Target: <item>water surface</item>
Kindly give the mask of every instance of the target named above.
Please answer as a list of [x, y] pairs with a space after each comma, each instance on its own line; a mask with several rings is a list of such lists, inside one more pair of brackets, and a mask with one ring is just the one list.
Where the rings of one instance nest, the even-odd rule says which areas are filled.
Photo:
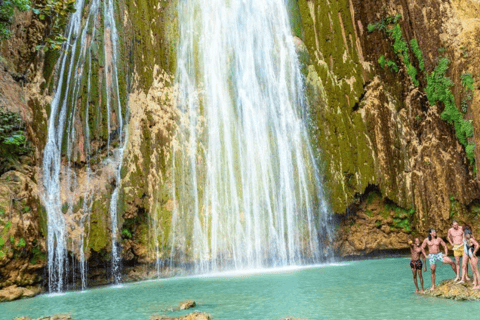
[[[42, 295], [35, 298], [0, 304], [0, 319], [11, 319], [15, 316], [23, 316], [38, 317], [56, 313], [71, 312], [75, 320], [126, 319], [147, 319], [153, 314], [182, 315], [189, 311], [168, 311], [185, 299], [195, 299], [199, 305], [195, 310], [208, 312], [216, 319], [281, 319], [290, 316], [312, 319], [416, 319], [421, 317], [427, 319], [450, 319], [480, 312], [480, 302], [461, 302], [415, 295], [407, 258], [391, 259], [371, 260], [329, 265], [300, 269], [282, 269], [265, 273], [243, 273], [191, 278], [170, 279], [128, 284], [118, 287], [105, 287], [79, 292], [71, 292], [60, 295]], [[437, 270], [437, 282], [455, 276], [448, 265], [440, 265]], [[431, 285], [429, 270], [424, 276], [426, 288]]]

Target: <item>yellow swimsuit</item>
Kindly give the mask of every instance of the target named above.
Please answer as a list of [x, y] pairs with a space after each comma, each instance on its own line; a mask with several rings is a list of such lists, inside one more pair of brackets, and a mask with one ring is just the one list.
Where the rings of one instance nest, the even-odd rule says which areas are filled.
[[454, 255], [455, 257], [459, 257], [463, 256], [464, 252], [464, 248], [463, 244], [455, 244], [453, 247]]

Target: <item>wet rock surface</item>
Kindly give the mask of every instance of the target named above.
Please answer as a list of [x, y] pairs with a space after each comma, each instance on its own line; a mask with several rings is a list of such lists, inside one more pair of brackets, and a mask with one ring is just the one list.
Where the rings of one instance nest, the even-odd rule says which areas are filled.
[[181, 302], [179, 305], [179, 309], [181, 310], [185, 310], [193, 308], [196, 306], [196, 302], [193, 300], [188, 300]]
[[58, 315], [47, 316], [34, 319], [33, 319], [29, 317], [22, 317], [14, 318], [14, 320], [71, 320], [73, 319], [70, 314], [56, 314]]
[[210, 314], [202, 312], [196, 312], [183, 316], [176, 317], [164, 316], [153, 316], [152, 315], [151, 320], [211, 320], [212, 318]]
[[434, 291], [426, 291], [424, 295], [428, 296], [442, 298], [457, 300], [480, 300], [480, 290], [473, 290], [472, 288], [473, 286], [471, 282], [460, 284], [454, 283], [454, 280], [445, 280], [440, 283]]
[[10, 301], [22, 298], [26, 298], [33, 297], [37, 295], [42, 292], [42, 288], [40, 286], [32, 287], [19, 287], [15, 285], [11, 285], [13, 286], [6, 287], [0, 290], [0, 302]]

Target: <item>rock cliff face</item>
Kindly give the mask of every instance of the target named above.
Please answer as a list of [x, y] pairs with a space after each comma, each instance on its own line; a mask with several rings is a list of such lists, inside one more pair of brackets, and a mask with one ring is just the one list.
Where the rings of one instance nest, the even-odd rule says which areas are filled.
[[[353, 1], [299, 1], [304, 29], [306, 45], [310, 54], [307, 78], [307, 88], [318, 129], [317, 140], [322, 152], [321, 157], [325, 165], [325, 179], [328, 184], [334, 211], [347, 217], [341, 224], [340, 246], [342, 254], [366, 253], [378, 249], [406, 248], [407, 235], [425, 235], [426, 228], [433, 226], [444, 236], [452, 218], [471, 225], [478, 231], [477, 218], [479, 186], [476, 174], [478, 163], [468, 163], [464, 148], [457, 139], [454, 128], [440, 117], [445, 105], [430, 105], [425, 92], [427, 78], [421, 74], [419, 87], [414, 85], [404, 64], [394, 53], [392, 39], [383, 32], [369, 32], [368, 27], [387, 17], [401, 14], [400, 25], [402, 34], [407, 43], [416, 38], [423, 53], [426, 74], [432, 73], [441, 56], [448, 56], [452, 62], [447, 74], [455, 84], [453, 90], [458, 107], [466, 100], [460, 75], [471, 73], [476, 84], [472, 99], [466, 102], [464, 119], [473, 121], [476, 131], [470, 141], [478, 144], [479, 77], [478, 73], [479, 39], [479, 1]], [[383, 198], [382, 210], [390, 211], [393, 219], [382, 220], [367, 216], [369, 204], [365, 202], [372, 189]], [[400, 66], [397, 73], [381, 67], [378, 61], [383, 55]], [[402, 219], [387, 206], [393, 205], [412, 214]], [[411, 225], [411, 230], [401, 230], [399, 223]], [[380, 226], [367, 227], [377, 220]], [[372, 228], [379, 232], [371, 233]]]
[[[440, 57], [448, 57], [451, 63], [446, 74], [453, 82], [452, 92], [463, 119], [473, 121], [473, 137], [468, 137], [468, 143], [478, 146], [480, 142], [480, 3], [476, 0], [338, 0], [292, 0], [290, 4], [296, 44], [305, 78], [305, 89], [309, 103], [309, 126], [317, 159], [323, 165], [323, 175], [332, 210], [340, 222], [335, 246], [341, 255], [357, 255], [377, 250], [406, 248], [409, 236], [425, 236], [426, 228], [433, 226], [444, 236], [452, 218], [471, 225], [476, 233], [480, 230], [480, 179], [477, 174], [480, 161], [469, 161], [464, 147], [457, 137], [454, 126], [442, 119], [443, 103], [430, 104], [426, 91], [429, 75], [438, 65]], [[118, 2], [116, 19], [121, 27], [121, 67], [126, 91], [121, 94], [129, 106], [128, 138], [123, 161], [118, 206], [121, 255], [126, 274], [132, 279], [147, 276], [155, 260], [167, 257], [170, 251], [168, 242], [173, 204], [171, 197], [171, 148], [179, 115], [175, 107], [175, 53], [178, 30], [175, 1], [127, 0]], [[5, 243], [0, 248], [0, 286], [15, 291], [13, 286], [38, 286], [44, 284], [46, 219], [42, 201], [42, 158], [46, 141], [48, 116], [58, 69], [58, 53], [36, 52], [35, 47], [45, 36], [46, 25], [30, 12], [18, 14], [12, 27], [15, 31], [11, 40], [0, 42], [0, 107], [20, 115], [24, 121], [25, 134], [31, 146], [31, 154], [20, 158], [0, 175], [0, 232]], [[105, 163], [108, 134], [98, 131], [90, 141], [91, 157], [79, 142], [73, 166], [80, 185], [84, 185], [87, 169], [92, 171], [92, 189], [85, 243], [90, 285], [111, 281], [107, 277], [112, 247], [109, 202], [116, 183], [114, 174]], [[418, 72], [419, 85], [415, 85], [405, 63], [394, 51], [392, 38], [383, 30], [370, 31], [368, 26], [401, 13], [398, 23], [405, 43], [416, 39], [423, 54], [425, 72], [421, 72], [419, 60], [411, 59]], [[72, 201], [73, 217], [86, 215], [84, 193], [79, 191]], [[464, 74], [472, 74], [473, 90], [468, 91], [461, 80]], [[382, 56], [395, 63], [396, 72], [378, 62]], [[70, 266], [78, 263], [78, 252], [71, 247]], [[92, 64], [95, 74], [102, 75], [104, 65]], [[102, 104], [102, 96], [100, 92], [90, 105]], [[73, 218], [69, 221], [72, 231], [77, 227], [78, 219]], [[78, 130], [79, 141], [85, 141], [85, 131]], [[79, 278], [73, 271], [69, 283], [74, 284]], [[480, 147], [475, 147], [474, 156], [480, 160]], [[102, 119], [103, 115], [90, 114], [92, 119]]]

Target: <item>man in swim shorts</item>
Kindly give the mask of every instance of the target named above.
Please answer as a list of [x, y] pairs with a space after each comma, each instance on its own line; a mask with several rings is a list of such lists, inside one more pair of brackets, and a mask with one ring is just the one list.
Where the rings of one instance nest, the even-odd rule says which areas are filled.
[[464, 230], [462, 226], [460, 226], [456, 220], [452, 220], [452, 227], [448, 230], [447, 239], [453, 248], [454, 255], [456, 266], [456, 270], [457, 276], [454, 281], [460, 281], [460, 259], [464, 253], [464, 243], [463, 245]]
[[[431, 276], [432, 286], [430, 290], [434, 290], [436, 288], [435, 283], [435, 279], [436, 265], [437, 261], [441, 262], [445, 264], [450, 264], [452, 269], [456, 274], [456, 266], [454, 262], [448, 257], [448, 248], [444, 241], [440, 238], [437, 238], [436, 230], [430, 227], [428, 237], [424, 240], [421, 249], [423, 254], [428, 257], [430, 266], [431, 270]], [[425, 252], [425, 247], [428, 245], [429, 255], [427, 256]], [[443, 246], [445, 253], [440, 252], [440, 245]]]
[[[411, 256], [410, 267], [412, 271], [413, 277], [414, 282], [416, 289], [415, 293], [419, 293], [419, 290], [417, 280], [417, 275], [419, 276], [421, 285], [421, 289], [420, 293], [424, 293], [424, 284], [422, 270], [422, 265], [424, 268], [424, 272], [426, 272], [426, 264], [425, 257], [422, 252], [421, 245], [419, 238], [415, 238], [413, 243], [410, 239], [409, 243], [411, 251]], [[421, 259], [423, 259], [423, 265]]]

